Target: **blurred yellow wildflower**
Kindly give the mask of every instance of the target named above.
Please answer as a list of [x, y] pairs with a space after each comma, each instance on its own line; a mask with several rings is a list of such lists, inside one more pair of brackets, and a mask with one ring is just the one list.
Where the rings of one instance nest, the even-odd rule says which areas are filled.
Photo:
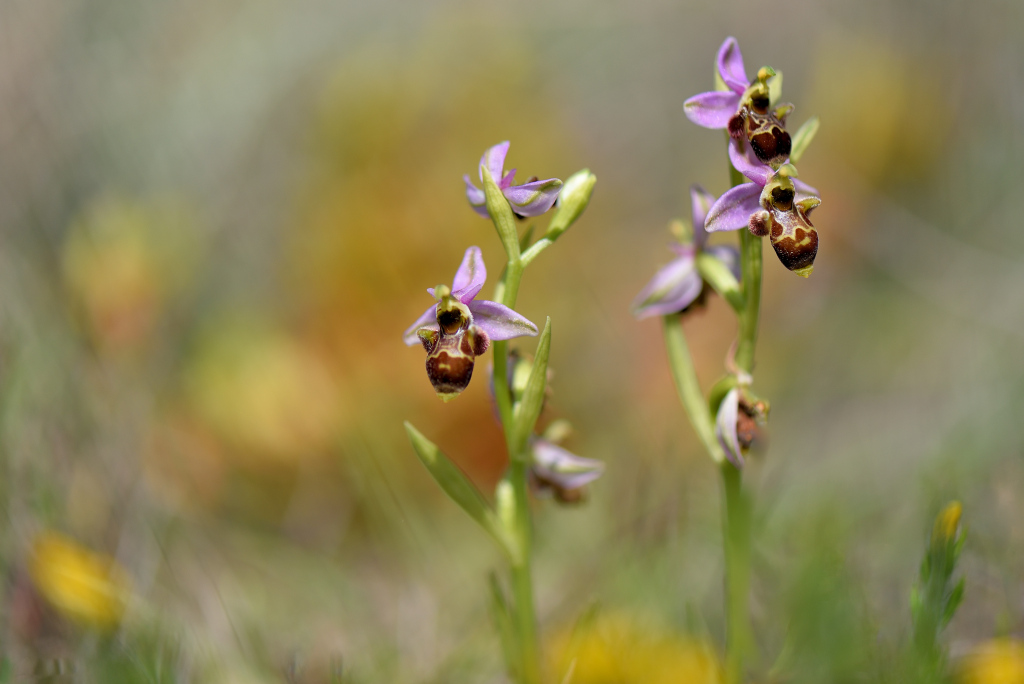
[[181, 288], [194, 264], [193, 253], [187, 241], [193, 221], [188, 212], [174, 202], [146, 202], [109, 197], [99, 199], [71, 224], [63, 250], [63, 273], [72, 296], [81, 307], [90, 332], [102, 347], [117, 350], [135, 347], [149, 338], [169, 296]]
[[954, 541], [957, 533], [962, 513], [962, 504], [958, 501], [952, 501], [944, 507], [935, 520], [932, 536], [933, 544], [942, 544]]
[[719, 684], [723, 679], [717, 657], [711, 646], [702, 640], [665, 631], [643, 623], [632, 616], [610, 613], [599, 615], [575, 628], [556, 635], [551, 641], [551, 661], [555, 675], [551, 680], [565, 684], [694, 684]]
[[266, 325], [237, 321], [220, 324], [203, 337], [197, 354], [185, 371], [186, 396], [191, 410], [215, 433], [248, 458], [263, 459], [270, 462], [288, 462], [297, 457], [316, 454], [328, 448], [337, 431], [341, 414], [339, 390], [328, 369], [311, 349], [284, 333]]
[[961, 661], [956, 680], [960, 684], [1024, 684], [1024, 641], [1007, 638], [992, 641]]
[[129, 580], [126, 572], [112, 558], [94, 553], [61, 534], [46, 531], [36, 539], [33, 545], [29, 569], [33, 582], [44, 598], [63, 615], [83, 625], [105, 630], [114, 628], [121, 620], [129, 593]]

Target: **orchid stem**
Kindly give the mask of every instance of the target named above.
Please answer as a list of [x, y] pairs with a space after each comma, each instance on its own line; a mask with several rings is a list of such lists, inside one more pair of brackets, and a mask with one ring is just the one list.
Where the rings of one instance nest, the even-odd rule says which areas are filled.
[[[530, 515], [528, 489], [528, 470], [529, 462], [527, 449], [521, 446], [524, 442], [515, 432], [513, 401], [508, 382], [508, 341], [498, 341], [493, 344], [493, 379], [495, 396], [508, 450], [509, 464], [506, 479], [512, 486], [515, 509], [512, 533], [518, 545], [519, 554], [511, 566], [514, 622], [519, 662], [508, 664], [511, 671], [515, 673], [520, 684], [541, 684], [540, 662], [533, 594], [531, 563], [532, 527]], [[510, 308], [514, 307], [525, 264], [518, 251], [510, 256], [504, 274], [496, 288], [494, 300]]]
[[700, 440], [715, 461], [721, 462], [725, 461], [725, 454], [714, 433], [713, 421], [699, 384], [681, 323], [682, 318], [681, 314], [672, 314], [663, 317], [665, 341], [671, 371], [681, 401]]
[[[743, 680], [744, 660], [754, 646], [749, 612], [750, 572], [750, 536], [752, 500], [743, 487], [741, 470], [726, 460], [721, 466], [724, 496], [723, 534], [724, 538], [726, 616], [727, 637], [726, 642], [726, 680], [728, 684], [737, 684]], [[738, 370], [750, 376], [753, 368], [758, 329], [762, 272], [762, 239], [741, 228], [740, 235], [741, 287], [743, 306], [738, 313], [739, 333], [734, 362]], [[732, 187], [745, 182], [745, 178], [730, 165], [730, 176]]]

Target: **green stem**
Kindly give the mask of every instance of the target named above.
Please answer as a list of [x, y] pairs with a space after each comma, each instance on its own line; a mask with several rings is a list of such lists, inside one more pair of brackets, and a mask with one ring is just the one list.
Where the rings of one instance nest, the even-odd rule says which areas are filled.
[[[743, 488], [741, 471], [730, 462], [724, 462], [721, 467], [725, 504], [723, 526], [725, 565], [726, 618], [727, 622], [726, 665], [727, 684], [736, 684], [742, 680], [745, 659], [754, 646], [749, 613], [750, 571], [750, 532], [752, 501]], [[749, 375], [753, 369], [759, 318], [762, 271], [762, 239], [745, 230], [740, 230], [740, 238], [743, 306], [739, 313], [739, 334], [735, 357], [736, 368]], [[730, 165], [730, 176], [733, 187], [744, 182], [745, 178]]]
[[753, 639], [749, 619], [750, 545], [751, 501], [742, 486], [742, 473], [728, 460], [721, 467], [724, 489], [723, 534], [724, 538], [726, 619], [727, 630], [726, 651], [726, 683], [737, 684], [743, 680], [744, 660], [753, 647]]
[[[513, 622], [518, 644], [516, 652], [521, 662], [508, 664], [518, 677], [520, 684], [540, 684], [541, 678], [532, 582], [531, 563], [532, 537], [528, 490], [528, 474], [529, 464], [528, 451], [516, 437], [512, 395], [508, 383], [508, 341], [498, 341], [493, 344], [494, 364], [493, 378], [496, 401], [505, 436], [509, 460], [507, 480], [512, 486], [515, 509], [512, 532], [517, 542], [519, 557], [511, 564]], [[510, 255], [505, 272], [495, 291], [495, 301], [514, 308], [524, 268], [523, 261], [517, 253]]]
[[666, 348], [668, 353], [671, 372], [681, 401], [700, 440], [715, 461], [721, 463], [725, 461], [725, 454], [714, 433], [714, 424], [700, 387], [681, 324], [682, 314], [672, 314], [663, 317], [663, 324]]

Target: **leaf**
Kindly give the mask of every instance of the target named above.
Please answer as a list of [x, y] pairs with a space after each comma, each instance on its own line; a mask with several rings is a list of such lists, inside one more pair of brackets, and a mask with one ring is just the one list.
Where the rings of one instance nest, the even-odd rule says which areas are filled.
[[942, 620], [942, 626], [945, 626], [951, 620], [963, 599], [966, 578], [962, 577], [952, 590], [947, 601]]
[[547, 379], [547, 368], [550, 349], [551, 321], [548, 317], [538, 343], [531, 372], [521, 399], [516, 408], [514, 421], [516, 453], [511, 455], [514, 459], [525, 450], [527, 439], [532, 432], [541, 412], [543, 405]]
[[792, 141], [790, 157], [790, 162], [797, 164], [816, 134], [820, 123], [818, 117], [814, 116], [807, 120], [797, 131], [794, 135]]
[[518, 261], [520, 257], [520, 246], [516, 224], [512, 208], [498, 186], [496, 180], [492, 178], [486, 167], [481, 167], [487, 209], [507, 254], [509, 261]]
[[404, 425], [410, 440], [418, 456], [435, 480], [452, 500], [488, 532], [492, 535], [502, 548], [511, 555], [515, 556], [515, 547], [499, 524], [492, 509], [479, 491], [460, 468], [456, 465], [434, 444], [407, 421]]
[[491, 604], [492, 614], [498, 631], [504, 657], [509, 670], [509, 674], [513, 680], [518, 679], [516, 670], [516, 666], [520, 661], [513, 621], [508, 603], [504, 592], [496, 573], [492, 571], [489, 575], [489, 583], [491, 591]]

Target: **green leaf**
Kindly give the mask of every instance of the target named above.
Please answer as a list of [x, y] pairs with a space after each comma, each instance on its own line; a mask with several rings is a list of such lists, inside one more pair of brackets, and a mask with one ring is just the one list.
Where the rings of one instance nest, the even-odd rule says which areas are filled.
[[487, 209], [508, 256], [508, 261], [519, 261], [520, 253], [518, 233], [512, 208], [486, 167], [481, 167]]
[[798, 130], [793, 137], [790, 156], [790, 162], [797, 164], [818, 131], [819, 125], [819, 120], [816, 115], [806, 121]]
[[961, 577], [960, 581], [956, 584], [949, 596], [943, 613], [942, 626], [945, 626], [951, 620], [963, 599], [965, 584], [965, 578]]
[[696, 264], [701, 277], [721, 296], [727, 301], [736, 312], [743, 311], [744, 301], [739, 283], [733, 273], [721, 260], [709, 253], [701, 252], [696, 259]]
[[492, 613], [499, 636], [505, 661], [509, 669], [509, 673], [513, 680], [517, 680], [515, 668], [520, 661], [514, 625], [510, 609], [504, 592], [496, 573], [492, 571], [489, 575], [489, 583], [491, 592], [491, 605]]
[[515, 546], [507, 536], [499, 524], [493, 511], [480, 492], [460, 468], [456, 465], [434, 444], [407, 421], [404, 425], [415, 451], [432, 476], [450, 498], [493, 537], [503, 549], [511, 555], [515, 556]]
[[521, 457], [525, 449], [527, 440], [537, 422], [543, 406], [547, 379], [547, 370], [550, 347], [551, 327], [550, 317], [548, 317], [540, 337], [534, 359], [532, 369], [521, 400], [516, 406], [514, 416], [516, 453], [511, 455], [514, 458]]

